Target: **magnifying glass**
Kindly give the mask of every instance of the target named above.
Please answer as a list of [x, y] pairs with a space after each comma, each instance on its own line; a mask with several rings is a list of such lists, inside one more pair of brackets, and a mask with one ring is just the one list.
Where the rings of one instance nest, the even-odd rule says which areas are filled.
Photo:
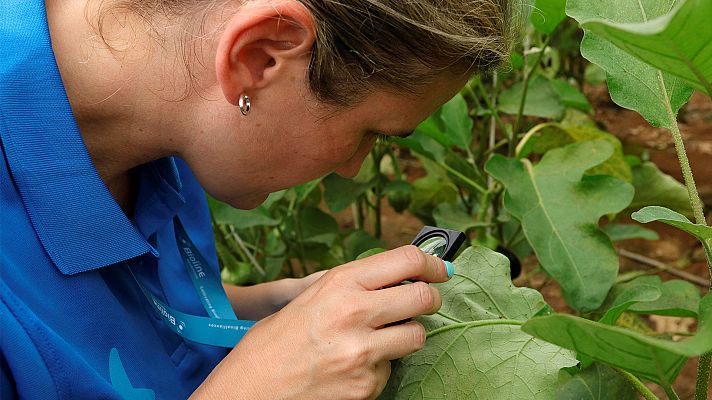
[[466, 235], [462, 232], [454, 230], [447, 229], [429, 226], [424, 226], [411, 243], [419, 248], [426, 253], [436, 256], [446, 261], [452, 261], [455, 255], [466, 239]]

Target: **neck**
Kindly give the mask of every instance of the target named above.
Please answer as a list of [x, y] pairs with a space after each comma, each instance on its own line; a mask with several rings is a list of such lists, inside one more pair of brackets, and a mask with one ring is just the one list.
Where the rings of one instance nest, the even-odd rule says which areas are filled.
[[49, 27], [56, 59], [80, 133], [99, 174], [121, 207], [129, 214], [134, 200], [135, 186], [131, 172], [136, 166], [164, 157], [178, 154], [184, 138], [180, 133], [186, 131], [186, 121], [179, 118], [166, 118], [165, 115], [189, 115], [191, 108], [198, 105], [194, 97], [179, 101], [166, 101], [180, 97], [181, 82], [167, 82], [163, 77], [184, 77], [184, 71], [171, 71], [166, 60], [173, 60], [175, 55], [151, 48], [152, 39], [146, 35], [140, 37], [138, 26], [125, 15], [105, 18], [102, 32], [105, 40], [109, 40], [109, 46], [100, 38], [85, 16], [95, 15], [98, 10], [91, 7], [99, 3], [89, 0], [57, 1], [46, 0]]

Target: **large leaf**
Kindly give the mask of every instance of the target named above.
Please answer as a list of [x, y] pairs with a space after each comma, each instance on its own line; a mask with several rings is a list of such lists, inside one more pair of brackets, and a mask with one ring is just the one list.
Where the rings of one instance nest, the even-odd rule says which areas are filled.
[[332, 212], [337, 212], [343, 210], [375, 184], [375, 180], [368, 183], [363, 183], [350, 179], [345, 178], [333, 173], [323, 179], [324, 189], [324, 199], [327, 205]]
[[699, 224], [695, 224], [690, 221], [684, 216], [674, 211], [658, 206], [650, 206], [642, 209], [632, 215], [632, 218], [641, 223], [648, 223], [654, 221], [659, 221], [675, 227], [688, 233], [700, 240], [709, 259], [712, 259], [712, 227]]
[[[559, 148], [571, 143], [595, 140], [604, 140], [614, 145], [614, 152], [609, 159], [586, 172], [590, 175], [610, 175], [631, 183], [633, 178], [631, 168], [625, 160], [620, 140], [611, 133], [599, 129], [593, 124], [589, 124], [590, 120], [572, 121], [567, 117], [560, 123], [550, 122], [537, 125], [527, 133], [518, 146], [519, 157], [526, 157], [529, 153], [542, 154], [554, 148]], [[573, 115], [569, 112], [568, 116]]]
[[679, 78], [658, 70], [618, 47], [603, 37], [587, 28], [587, 22], [594, 20], [599, 23], [604, 22], [610, 24], [625, 24], [645, 22], [667, 13], [673, 6], [675, 0], [648, 1], [644, 2], [637, 0], [568, 0], [566, 13], [584, 25], [584, 37], [581, 43], [581, 52], [584, 57], [604, 69], [608, 77], [608, 87], [614, 102], [623, 107], [637, 111], [654, 126], [669, 128], [675, 124], [675, 116], [680, 107], [686, 103], [692, 93], [692, 89]]
[[634, 239], [659, 240], [659, 236], [656, 231], [645, 228], [639, 225], [610, 223], [604, 226], [602, 229], [609, 237], [614, 242], [623, 240]]
[[693, 213], [689, 199], [689, 195], [685, 186], [674, 178], [660, 171], [654, 163], [650, 162], [645, 162], [632, 168], [633, 178], [633, 184], [635, 188], [635, 196], [625, 212], [632, 213], [646, 206], [658, 205], [672, 209], [684, 215], [692, 217]]
[[449, 101], [442, 106], [440, 116], [446, 127], [446, 132], [453, 144], [463, 149], [469, 149], [472, 141], [473, 120], [469, 117], [468, 108], [465, 99], [461, 94], [457, 94]]
[[507, 159], [498, 155], [492, 156], [485, 169], [506, 187], [505, 208], [522, 223], [524, 233], [534, 249], [543, 268], [558, 281], [562, 288], [564, 297], [568, 304], [580, 311], [592, 311], [600, 306], [617, 275], [619, 259], [608, 236], [597, 227], [601, 216], [618, 212], [625, 208], [633, 197], [633, 186], [610, 176], [584, 176], [584, 172], [610, 158], [613, 153], [613, 147], [610, 143], [600, 140], [572, 144], [547, 152], [538, 165], [534, 166], [527, 160]]
[[[534, 75], [528, 84], [528, 88], [523, 111], [524, 115], [541, 117], [552, 119], [558, 119], [563, 116], [565, 109], [561, 102], [557, 93], [552, 87], [549, 81], [540, 75]], [[524, 87], [523, 82], [517, 82], [510, 88], [501, 93], [498, 100], [498, 109], [502, 112], [516, 115], [519, 109]]]
[[560, 387], [556, 390], [556, 400], [634, 400], [638, 399], [636, 391], [629, 382], [625, 379], [617, 372], [608, 366], [599, 363], [595, 363], [589, 367], [564, 381]]
[[681, 280], [670, 280], [663, 283], [658, 275], [652, 276], [643, 276], [626, 283], [614, 286], [614, 288], [611, 292], [614, 296], [637, 286], [646, 285], [658, 288], [661, 294], [656, 300], [640, 302], [632, 305], [628, 310], [644, 314], [651, 314], [697, 318], [699, 309], [700, 295], [699, 289], [693, 284], [689, 282]]
[[548, 399], [553, 398], [559, 370], [577, 364], [573, 353], [529, 336], [520, 330], [520, 324], [547, 306], [542, 296], [533, 289], [513, 287], [510, 279], [508, 261], [505, 257], [483, 247], [467, 248], [455, 262], [455, 276], [448, 282], [436, 285], [442, 293], [443, 306], [437, 314], [418, 318], [428, 329], [428, 341], [423, 349], [397, 362], [381, 399], [496, 399], [500, 400], [521, 399]]
[[675, 379], [688, 357], [695, 357], [712, 350], [712, 295], [708, 295], [700, 303], [698, 331], [694, 337], [676, 342], [649, 337], [627, 329], [611, 326], [569, 315], [560, 314], [534, 318], [525, 323], [522, 329], [529, 334], [577, 352], [595, 360], [624, 369], [638, 376], [668, 387]]
[[[453, 98], [443, 105], [439, 111], [432, 115], [417, 127], [416, 131], [425, 135], [433, 139], [446, 148], [456, 146], [462, 149], [469, 149], [472, 139], [472, 134], [473, 122], [469, 116], [467, 105], [465, 99], [461, 94], [457, 94]], [[411, 143], [414, 141], [405, 139], [404, 143]]]
[[463, 210], [462, 207], [457, 204], [451, 203], [442, 203], [433, 210], [433, 216], [436, 222], [437, 226], [444, 228], [452, 229], [464, 232], [470, 229], [478, 226], [473, 216], [470, 215]]
[[621, 24], [608, 21], [590, 21], [582, 24], [583, 28], [591, 31], [649, 64], [683, 79], [689, 84], [705, 92], [712, 97], [712, 30], [708, 28], [712, 17], [712, 3], [708, 0], [688, 0], [682, 2], [670, 12], [658, 18], [635, 24]]
[[535, 5], [530, 16], [530, 20], [533, 26], [539, 31], [546, 34], [551, 34], [556, 28], [566, 17], [565, 10], [566, 0], [536, 0]]

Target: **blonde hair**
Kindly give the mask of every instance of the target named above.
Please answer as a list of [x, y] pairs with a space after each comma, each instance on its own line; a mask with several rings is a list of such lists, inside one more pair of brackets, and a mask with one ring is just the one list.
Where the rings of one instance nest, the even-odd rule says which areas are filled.
[[[309, 86], [318, 99], [328, 103], [345, 106], [354, 104], [369, 91], [382, 88], [400, 91], [413, 92], [443, 72], [461, 75], [483, 72], [506, 62], [518, 25], [516, 0], [299, 0], [313, 15], [316, 26], [316, 39], [313, 46], [308, 75]], [[199, 13], [216, 5], [217, 0], [118, 0], [111, 8], [119, 7], [133, 12], [150, 24], [157, 13], [173, 18], [183, 16], [192, 21], [201, 20]], [[184, 44], [184, 57], [190, 78], [190, 58]], [[101, 36], [101, 14], [98, 23]]]

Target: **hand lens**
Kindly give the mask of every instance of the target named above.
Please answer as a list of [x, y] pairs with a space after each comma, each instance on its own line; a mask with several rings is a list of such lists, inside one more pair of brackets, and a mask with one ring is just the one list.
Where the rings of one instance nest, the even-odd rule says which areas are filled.
[[424, 226], [411, 243], [426, 253], [436, 256], [446, 261], [451, 261], [466, 239], [466, 235], [463, 232], [447, 229], [429, 226]]

